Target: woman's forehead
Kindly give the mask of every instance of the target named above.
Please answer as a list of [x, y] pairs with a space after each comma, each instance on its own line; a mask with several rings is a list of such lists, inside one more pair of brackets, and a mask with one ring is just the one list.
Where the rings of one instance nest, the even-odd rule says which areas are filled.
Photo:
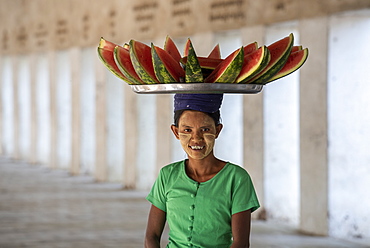
[[180, 125], [195, 125], [193, 124], [202, 125], [214, 125], [214, 122], [212, 118], [207, 114], [203, 112], [197, 111], [193, 111], [187, 110], [189, 111], [184, 111], [179, 120]]

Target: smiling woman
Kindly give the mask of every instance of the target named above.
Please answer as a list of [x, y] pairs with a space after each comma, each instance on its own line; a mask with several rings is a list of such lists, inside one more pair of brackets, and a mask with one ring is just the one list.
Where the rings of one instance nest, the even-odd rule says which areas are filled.
[[148, 220], [145, 243], [145, 247], [159, 247], [164, 225], [168, 222], [170, 230], [168, 247], [197, 247], [201, 248], [210, 247], [249, 247], [249, 242], [251, 218], [251, 212], [255, 211], [259, 206], [258, 200], [249, 174], [240, 166], [216, 158], [213, 151], [215, 142], [224, 126], [220, 123], [220, 110], [223, 94], [176, 94], [174, 104], [175, 110], [174, 123], [171, 127], [172, 132], [180, 142], [183, 149], [188, 155], [187, 159], [163, 167], [147, 198], [152, 204]]

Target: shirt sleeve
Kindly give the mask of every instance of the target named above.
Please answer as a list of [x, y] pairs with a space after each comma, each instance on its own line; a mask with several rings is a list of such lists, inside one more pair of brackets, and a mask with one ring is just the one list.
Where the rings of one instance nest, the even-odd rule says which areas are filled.
[[163, 169], [162, 168], [154, 184], [153, 185], [151, 190], [146, 199], [150, 202], [156, 207], [160, 209], [165, 212], [166, 212], [166, 188], [165, 190], [166, 182], [165, 177]]
[[232, 214], [238, 213], [244, 211], [251, 209], [252, 213], [260, 207], [256, 193], [251, 179], [249, 175], [245, 170], [241, 175], [236, 176], [236, 181], [234, 189], [232, 196], [232, 206], [231, 210]]

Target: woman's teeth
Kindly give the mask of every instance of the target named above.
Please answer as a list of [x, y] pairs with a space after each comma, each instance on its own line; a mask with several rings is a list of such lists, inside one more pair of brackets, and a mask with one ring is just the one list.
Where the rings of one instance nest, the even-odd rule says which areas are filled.
[[204, 146], [191, 146], [190, 145], [191, 149], [196, 150], [200, 150], [204, 148]]

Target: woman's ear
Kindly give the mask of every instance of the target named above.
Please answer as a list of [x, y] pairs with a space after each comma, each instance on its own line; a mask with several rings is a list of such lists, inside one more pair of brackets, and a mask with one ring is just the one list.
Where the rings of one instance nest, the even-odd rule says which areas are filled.
[[171, 129], [173, 133], [177, 140], [178, 138], [179, 140], [179, 136], [178, 127], [174, 126], [176, 125], [171, 125]]
[[223, 127], [223, 125], [222, 124], [218, 124], [216, 127], [216, 139], [217, 139]]

